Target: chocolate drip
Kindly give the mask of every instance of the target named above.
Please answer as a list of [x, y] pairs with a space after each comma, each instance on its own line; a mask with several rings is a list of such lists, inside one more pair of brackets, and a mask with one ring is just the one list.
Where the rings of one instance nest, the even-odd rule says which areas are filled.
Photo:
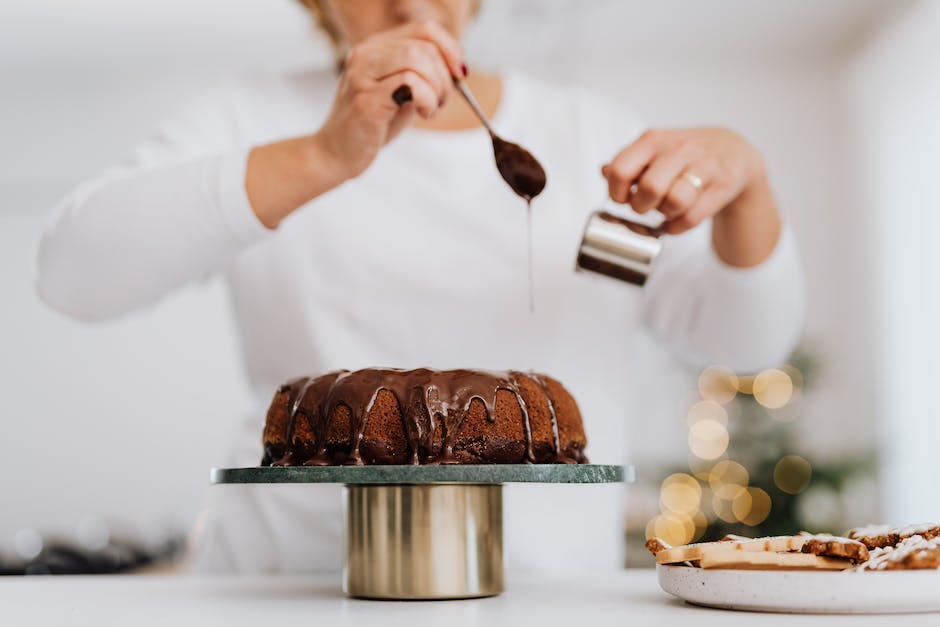
[[551, 420], [554, 454], [553, 458], [555, 462], [568, 464], [573, 463], [578, 463], [578, 460], [564, 454], [561, 448], [558, 420], [554, 399], [547, 380], [543, 375], [535, 373], [529, 373], [529, 377], [537, 383], [541, 389], [547, 400]]
[[[574, 461], [562, 453], [554, 401], [544, 377], [530, 373], [469, 370], [438, 371], [427, 369], [406, 370], [373, 368], [354, 371], [340, 371], [317, 377], [304, 377], [292, 380], [280, 388], [279, 393], [286, 393], [286, 451], [278, 457], [266, 450], [265, 461], [278, 466], [297, 465], [302, 459], [305, 465], [364, 464], [361, 446], [377, 399], [382, 391], [390, 392], [397, 402], [407, 444], [410, 463], [459, 463], [454, 451], [458, 435], [475, 399], [483, 405], [486, 421], [495, 422], [497, 393], [504, 389], [514, 396], [520, 409], [525, 443], [524, 462], [536, 462], [530, 413], [521, 390], [521, 379], [527, 378], [539, 387], [547, 400], [552, 426], [552, 461], [570, 463]], [[341, 406], [349, 415], [349, 440], [345, 449], [339, 450], [328, 443], [331, 423], [335, 419]], [[301, 418], [313, 436], [314, 450], [304, 451], [304, 443], [295, 436]]]
[[527, 273], [528, 301], [530, 314], [534, 314], [535, 307], [534, 286], [533, 244], [532, 225], [532, 215], [531, 200], [527, 200], [526, 210], [527, 265]]
[[294, 466], [294, 456], [291, 438], [295, 431], [294, 427], [295, 419], [300, 403], [308, 387], [314, 379], [310, 377], [301, 377], [292, 380], [278, 388], [278, 394], [289, 393], [286, 399], [286, 412], [287, 418], [285, 434], [286, 448], [283, 454], [270, 464], [274, 466]]
[[[327, 393], [337, 379], [348, 371], [343, 370], [329, 373], [320, 377], [310, 379], [303, 388], [300, 396], [294, 405], [294, 412], [299, 413], [303, 402], [308, 396], [312, 396], [316, 405], [301, 413], [306, 422], [307, 427], [314, 434], [314, 441], [317, 449], [314, 455], [304, 462], [304, 465], [326, 465], [330, 463], [326, 450], [327, 430], [330, 422], [320, 419], [323, 403]], [[290, 431], [289, 436], [294, 433]]]

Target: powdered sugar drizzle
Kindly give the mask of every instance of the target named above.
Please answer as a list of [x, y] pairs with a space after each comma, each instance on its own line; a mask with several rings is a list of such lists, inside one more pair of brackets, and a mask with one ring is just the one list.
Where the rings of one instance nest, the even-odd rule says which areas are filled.
[[910, 525], [897, 530], [900, 537], [903, 539], [917, 535], [928, 537], [930, 532], [936, 533], [940, 530], [940, 526], [935, 523], [919, 523], [921, 524]]
[[855, 528], [849, 530], [846, 535], [850, 538], [855, 539], [865, 536], [878, 536], [888, 534], [895, 530], [891, 525], [883, 524], [874, 524]]
[[889, 566], [896, 567], [903, 561], [916, 558], [926, 559], [933, 555], [940, 557], [940, 538], [928, 540], [919, 535], [914, 535], [901, 541], [894, 547], [887, 547], [871, 549], [869, 560], [855, 568], [856, 571], [877, 571], [888, 570]]

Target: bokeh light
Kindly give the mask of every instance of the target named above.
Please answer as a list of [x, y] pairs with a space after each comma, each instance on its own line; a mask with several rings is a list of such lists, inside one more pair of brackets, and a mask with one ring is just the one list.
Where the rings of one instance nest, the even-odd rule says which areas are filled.
[[703, 420], [713, 420], [727, 427], [728, 423], [728, 412], [722, 405], [714, 401], [704, 400], [696, 403], [689, 409], [687, 417], [689, 427]]
[[709, 485], [718, 497], [727, 500], [733, 499], [736, 495], [739, 489], [748, 486], [749, 474], [745, 467], [739, 463], [732, 460], [722, 460], [714, 465], [709, 476]]
[[737, 379], [737, 383], [736, 387], [738, 392], [742, 394], [751, 395], [753, 392], [753, 386], [755, 378], [754, 376], [749, 376], [739, 375]]
[[731, 511], [736, 520], [748, 526], [755, 526], [763, 522], [770, 513], [772, 503], [771, 498], [763, 489], [751, 486], [738, 492], [731, 504]]
[[696, 523], [692, 516], [672, 512], [665, 514], [660, 514], [649, 521], [646, 528], [646, 539], [657, 537], [674, 546], [690, 543], [696, 532]]
[[[803, 374], [791, 365], [765, 370], [754, 376], [737, 375], [727, 368], [715, 365], [707, 368], [699, 375], [698, 386], [701, 400], [695, 402], [687, 409], [688, 443], [690, 451], [688, 472], [670, 475], [662, 483], [660, 493], [660, 514], [648, 522], [647, 536], [670, 537], [680, 543], [695, 541], [704, 536], [710, 526], [719, 520], [729, 524], [741, 524], [754, 527], [766, 522], [773, 508], [773, 499], [766, 490], [750, 484], [750, 474], [742, 464], [729, 458], [729, 422], [741, 408], [731, 402], [737, 394], [752, 396], [755, 402], [767, 409], [776, 410], [767, 414], [778, 421], [786, 422], [796, 418], [795, 405], [803, 386]], [[774, 467], [774, 484], [785, 493], [797, 494], [807, 489], [812, 479], [811, 463], [797, 455], [785, 455]]]
[[701, 486], [695, 478], [687, 474], [677, 473], [666, 478], [662, 484], [660, 494], [660, 506], [663, 513], [675, 512], [691, 515], [698, 511], [702, 492]]
[[737, 377], [734, 372], [725, 367], [715, 365], [707, 368], [702, 371], [698, 380], [698, 388], [702, 398], [708, 400], [723, 404], [732, 400], [735, 396], [737, 392]]
[[795, 495], [805, 490], [809, 484], [812, 476], [812, 468], [810, 462], [803, 458], [797, 455], [786, 455], [777, 462], [774, 471], [774, 483], [780, 490], [786, 493]]
[[777, 409], [782, 407], [790, 401], [793, 393], [793, 384], [789, 375], [781, 370], [775, 369], [767, 369], [757, 375], [753, 383], [753, 394], [756, 401], [763, 406], [770, 409]]
[[[737, 493], [730, 499], [726, 499], [719, 496], [717, 492], [713, 494], [712, 505], [715, 515], [723, 521], [729, 523], [733, 523], [738, 522], [733, 510], [733, 503]], [[737, 492], [746, 492], [746, 489], [739, 486], [733, 486]]]
[[697, 456], [703, 459], [717, 459], [726, 451], [729, 441], [729, 434], [725, 425], [718, 421], [710, 419], [703, 419], [690, 426], [688, 438], [688, 444], [691, 451]]

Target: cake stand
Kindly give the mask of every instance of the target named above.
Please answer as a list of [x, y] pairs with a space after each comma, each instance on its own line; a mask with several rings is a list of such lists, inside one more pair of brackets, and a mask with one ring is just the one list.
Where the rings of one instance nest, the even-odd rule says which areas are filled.
[[453, 599], [492, 596], [504, 591], [503, 515], [502, 483], [627, 483], [635, 481], [633, 466], [582, 464], [484, 464], [476, 465], [428, 465], [216, 468], [211, 471], [212, 484], [344, 483], [345, 548], [342, 586], [348, 596], [377, 599]]

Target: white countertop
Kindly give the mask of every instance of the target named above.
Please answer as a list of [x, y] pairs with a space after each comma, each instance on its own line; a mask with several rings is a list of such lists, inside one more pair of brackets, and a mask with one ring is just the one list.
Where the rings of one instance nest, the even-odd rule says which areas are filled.
[[885, 616], [811, 616], [747, 613], [702, 608], [687, 605], [660, 590], [653, 570], [629, 570], [607, 576], [511, 578], [503, 595], [485, 599], [435, 602], [394, 602], [353, 600], [343, 596], [338, 576], [254, 576], [250, 577], [177, 575], [0, 577], [0, 624], [14, 626], [125, 626], [129, 627], [205, 625], [263, 627], [267, 625], [331, 627], [335, 625], [357, 625], [365, 627], [414, 627], [429, 624], [445, 627], [510, 625], [517, 627], [556, 625], [591, 627], [598, 625], [689, 625], [693, 627], [760, 625], [939, 625], [940, 613]]

